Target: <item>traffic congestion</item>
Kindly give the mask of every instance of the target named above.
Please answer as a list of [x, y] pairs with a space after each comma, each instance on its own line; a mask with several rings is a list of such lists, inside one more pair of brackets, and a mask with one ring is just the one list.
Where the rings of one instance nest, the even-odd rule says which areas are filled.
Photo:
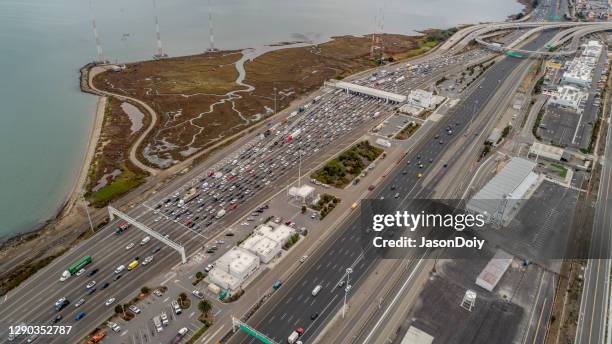
[[[396, 106], [376, 98], [327, 89], [324, 93], [300, 107], [281, 122], [262, 129], [259, 134], [232, 154], [208, 168], [177, 189], [158, 193], [150, 202], [146, 202], [128, 212], [131, 217], [170, 240], [185, 247], [188, 252], [194, 250], [213, 237], [215, 229], [222, 229], [237, 218], [228, 216], [265, 189], [278, 182], [280, 178], [297, 169], [300, 162], [311, 158], [331, 146], [342, 137], [377, 118], [383, 118], [395, 112]], [[114, 221], [109, 226], [111, 230], [98, 235], [95, 243], [87, 241], [67, 258], [73, 263], [86, 256], [91, 257], [91, 262], [70, 273], [69, 266], [62, 267], [70, 274], [59, 274], [54, 277], [44, 276], [44, 281], [37, 280], [37, 284], [50, 286], [46, 291], [32, 291], [20, 297], [23, 303], [30, 301], [38, 306], [18, 313], [19, 308], [5, 313], [0, 320], [17, 323], [26, 319], [40, 323], [69, 324], [76, 326], [89, 318], [96, 322], [111, 315], [114, 307], [153, 277], [178, 261], [172, 250], [139, 230], [119, 221]], [[401, 90], [419, 87], [424, 80], [422, 76], [414, 76], [425, 71], [441, 73], [452, 64], [460, 65], [481, 52], [476, 50], [461, 58], [438, 58], [432, 63], [413, 65], [412, 73], [397, 87]], [[362, 81], [370, 79], [372, 74], [362, 77]], [[385, 89], [386, 85], [373, 85]], [[17, 313], [24, 319], [15, 318]], [[398, 69], [397, 74], [405, 73]], [[211, 254], [215, 249], [209, 248]]]

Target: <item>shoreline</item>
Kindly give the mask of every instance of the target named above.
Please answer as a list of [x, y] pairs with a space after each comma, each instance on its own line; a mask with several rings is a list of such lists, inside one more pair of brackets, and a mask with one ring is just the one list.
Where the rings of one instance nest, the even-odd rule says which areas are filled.
[[80, 168], [78, 176], [71, 187], [65, 199], [57, 209], [54, 216], [33, 226], [30, 230], [21, 231], [12, 234], [8, 234], [5, 238], [0, 238], [0, 252], [13, 244], [17, 241], [27, 241], [35, 237], [50, 226], [60, 221], [69, 214], [75, 207], [83, 191], [84, 186], [87, 181], [87, 176], [93, 160], [101, 132], [104, 119], [104, 114], [107, 101], [107, 96], [96, 95], [98, 98], [94, 112], [94, 119], [88, 137], [87, 147], [81, 160]]
[[[16, 251], [29, 243], [33, 250], [40, 252], [40, 256], [28, 259], [23, 266], [27, 266], [49, 255], [54, 249], [47, 247], [40, 248], [41, 244], [39, 239], [52, 235], [53, 239], [62, 238], [70, 240], [70, 236], [75, 234], [76, 227], [71, 226], [86, 220], [83, 210], [79, 206], [79, 199], [87, 180], [88, 173], [95, 155], [97, 145], [101, 134], [105, 108], [108, 101], [108, 95], [90, 87], [89, 81], [91, 70], [97, 67], [98, 63], [89, 63], [80, 68], [80, 86], [82, 92], [89, 93], [98, 97], [93, 124], [91, 128], [87, 147], [82, 159], [82, 163], [78, 176], [64, 202], [57, 210], [56, 215], [49, 219], [41, 222], [30, 230], [18, 233], [8, 234], [4, 240], [0, 238], [0, 267], [4, 264], [7, 256], [5, 252], [11, 250], [19, 255], [26, 254]], [[195, 163], [201, 163], [204, 156], [208, 160], [208, 155], [219, 149], [232, 144], [235, 139], [240, 137], [243, 132], [239, 132], [218, 143], [191, 156], [175, 166], [168, 169], [159, 171], [165, 181], [169, 178], [168, 172], [174, 172], [179, 165], [184, 168], [192, 168]], [[290, 47], [301, 43], [264, 46], [262, 53], [268, 50], [275, 50]], [[139, 144], [130, 147], [130, 154], [135, 153]], [[244, 130], [250, 132], [259, 126], [255, 125]], [[68, 249], [74, 246], [75, 242], [68, 243]], [[140, 135], [140, 141], [144, 140], [147, 135]], [[249, 48], [238, 50], [243, 53]], [[257, 123], [261, 125], [268, 120]], [[430, 52], [437, 50], [438, 45]], [[83, 206], [87, 206], [83, 199]], [[305, 95], [306, 99], [310, 95]]]

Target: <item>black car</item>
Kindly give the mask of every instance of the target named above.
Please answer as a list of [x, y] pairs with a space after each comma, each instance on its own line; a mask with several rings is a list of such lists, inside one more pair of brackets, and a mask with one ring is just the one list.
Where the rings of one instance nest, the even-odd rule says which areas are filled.
[[101, 288], [102, 290], [107, 288], [108, 287], [110, 283], [108, 282], [104, 282], [101, 286]]
[[312, 319], [310, 320], [315, 320], [319, 315], [319, 313], [313, 313], [310, 318]]
[[95, 268], [91, 270], [88, 274], [89, 277], [90, 275], [90, 277], [97, 273], [100, 270], [97, 268]]
[[92, 288], [88, 290], [87, 293], [89, 295], [93, 294], [96, 290], [96, 288]]
[[62, 319], [62, 315], [60, 314], [58, 314], [54, 317], [53, 322], [53, 323], [57, 323], [58, 322]]
[[161, 246], [159, 245], [158, 245], [154, 247], [152, 251], [152, 254], [154, 254], [160, 251], [161, 250]]
[[114, 276], [113, 280], [116, 281], [122, 277], [122, 275], [120, 274], [118, 274]]
[[230, 232], [229, 232], [228, 232], [224, 235], [227, 236], [231, 236], [229, 237], [234, 236], [234, 233]]

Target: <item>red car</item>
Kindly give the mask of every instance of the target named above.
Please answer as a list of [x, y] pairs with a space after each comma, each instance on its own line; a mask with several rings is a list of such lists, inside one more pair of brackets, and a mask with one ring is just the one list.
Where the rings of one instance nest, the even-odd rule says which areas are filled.
[[373, 191], [375, 187], [374, 185], [370, 185], [368, 188], [369, 191]]
[[234, 204], [232, 204], [230, 208], [230, 210], [233, 210], [237, 208], [238, 204], [236, 203]]
[[213, 171], [209, 171], [207, 175], [209, 176], [207, 177], [209, 177], [213, 176], [214, 172]]

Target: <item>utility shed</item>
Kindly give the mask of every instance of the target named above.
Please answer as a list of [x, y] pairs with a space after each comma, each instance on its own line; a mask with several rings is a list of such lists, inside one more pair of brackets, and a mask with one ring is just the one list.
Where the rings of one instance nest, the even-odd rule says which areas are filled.
[[487, 222], [496, 221], [506, 221], [509, 217], [510, 213], [525, 196], [527, 190], [538, 182], [538, 175], [533, 172], [536, 163], [526, 159], [520, 158], [512, 158], [503, 169], [488, 182], [466, 205], [466, 210], [473, 213], [483, 214]]
[[488, 263], [478, 276], [476, 280], [476, 284], [486, 290], [491, 292], [495, 287], [501, 279], [509, 267], [513, 260], [513, 256], [509, 254], [502, 250], [497, 250], [495, 255]]
[[413, 326], [411, 326], [402, 340], [400, 344], [429, 344], [433, 343], [434, 337], [423, 331]]

